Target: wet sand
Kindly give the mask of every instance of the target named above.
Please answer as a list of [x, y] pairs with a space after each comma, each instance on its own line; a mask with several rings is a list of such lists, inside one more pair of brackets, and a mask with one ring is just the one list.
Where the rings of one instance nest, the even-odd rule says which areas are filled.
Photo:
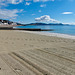
[[58, 37], [54, 36], [41, 35], [32, 33], [26, 31], [26, 32], [15, 31], [11, 30], [0, 30], [0, 75], [75, 75], [75, 39], [71, 39], [71, 37], [67, 39], [67, 38]]

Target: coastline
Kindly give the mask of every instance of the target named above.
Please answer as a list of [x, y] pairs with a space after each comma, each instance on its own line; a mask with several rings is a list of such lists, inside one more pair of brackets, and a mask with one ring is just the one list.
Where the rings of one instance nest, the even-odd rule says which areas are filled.
[[40, 35], [51, 36], [63, 38], [71, 39], [75, 39], [75, 36], [74, 35], [70, 35], [66, 34], [57, 33], [45, 32], [40, 32], [34, 31], [36, 32], [32, 31], [18, 31], [20, 32], [24, 32], [36, 34]]

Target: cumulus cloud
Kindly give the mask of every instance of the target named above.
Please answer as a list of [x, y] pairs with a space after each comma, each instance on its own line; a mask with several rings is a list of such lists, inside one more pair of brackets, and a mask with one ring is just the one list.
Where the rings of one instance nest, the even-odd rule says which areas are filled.
[[30, 2], [26, 2], [25, 6], [26, 5], [30, 5], [31, 3]]
[[30, 5], [31, 4], [27, 1], [39, 2], [43, 2], [50, 1], [56, 1], [54, 0], [0, 0], [0, 6], [6, 6], [10, 4], [18, 4], [22, 2], [26, 2], [26, 5]]
[[61, 14], [73, 14], [73, 12], [64, 12]]
[[14, 4], [18, 4], [22, 2], [24, 0], [7, 0], [8, 2]]
[[[0, 9], [0, 18], [1, 18], [5, 19], [14, 18], [18, 16], [17, 13], [21, 12], [23, 10], [18, 11], [17, 9], [10, 10], [6, 9]], [[8, 14], [8, 12], [9, 12], [9, 13]]]
[[35, 2], [42, 2], [51, 1], [55, 1], [53, 0], [32, 0]]
[[22, 2], [24, 0], [0, 0], [0, 6], [7, 6], [9, 4], [18, 4]]
[[53, 19], [48, 15], [45, 15], [38, 18], [35, 18], [35, 21], [40, 22], [50, 22], [48, 21], [55, 22], [59, 22], [57, 20]]
[[36, 14], [31, 14], [34, 15]]
[[30, 1], [37, 2], [41, 2], [52, 1], [56, 1], [54, 0], [26, 0], [24, 1]]
[[46, 7], [46, 4], [41, 4], [40, 7]]
[[40, 9], [38, 12], [42, 12]]
[[21, 9], [20, 12], [23, 12], [24, 9]]

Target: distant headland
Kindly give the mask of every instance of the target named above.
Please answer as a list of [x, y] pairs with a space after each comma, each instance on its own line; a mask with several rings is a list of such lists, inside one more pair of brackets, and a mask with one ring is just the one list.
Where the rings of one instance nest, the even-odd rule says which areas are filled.
[[56, 23], [47, 23], [49, 24], [45, 23], [35, 23], [23, 24], [16, 22], [14, 22], [7, 20], [0, 19], [0, 26], [9, 25], [13, 26], [12, 25], [20, 26], [33, 25], [70, 25], [68, 24]]
[[31, 23], [27, 24], [21, 24], [24, 25], [69, 25], [69, 24], [57, 23]]

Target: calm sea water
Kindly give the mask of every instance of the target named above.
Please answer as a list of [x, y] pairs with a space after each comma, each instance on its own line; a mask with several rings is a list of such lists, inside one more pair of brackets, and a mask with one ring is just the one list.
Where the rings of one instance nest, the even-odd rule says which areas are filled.
[[[41, 28], [41, 29], [54, 29], [54, 31], [45, 31], [45, 32], [50, 32], [50, 33], [61, 33], [61, 34], [69, 34], [69, 35], [75, 35], [75, 26], [74, 25], [36, 25], [35, 26], [33, 25], [31, 26], [31, 25], [28, 25], [28, 26], [18, 26], [18, 28]], [[44, 31], [43, 31], [44, 32]]]

